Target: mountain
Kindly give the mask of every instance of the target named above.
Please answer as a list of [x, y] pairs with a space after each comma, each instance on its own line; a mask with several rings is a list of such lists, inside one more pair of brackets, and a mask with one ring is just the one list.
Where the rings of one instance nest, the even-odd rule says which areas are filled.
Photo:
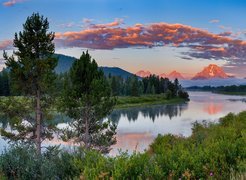
[[[57, 59], [58, 57], [58, 63], [56, 68], [55, 69], [56, 72], [59, 73], [63, 73], [69, 70], [73, 63], [76, 59], [75, 57], [68, 56], [61, 54], [56, 54], [54, 55]], [[116, 67], [98, 67], [103, 70], [104, 73], [107, 77], [110, 73], [113, 76], [120, 76], [124, 78], [130, 77], [135, 75], [131, 73], [120, 68]]]
[[140, 77], [147, 77], [151, 75], [151, 72], [142, 70], [139, 71], [135, 74]]
[[55, 54], [54, 57], [58, 58], [58, 63], [56, 68], [55, 69], [56, 73], [63, 73], [69, 70], [73, 63], [76, 59], [75, 57], [68, 56], [61, 54]]
[[[176, 78], [181, 80], [185, 79], [180, 73], [176, 71], [172, 71], [172, 72], [167, 75], [167, 74], [164, 73], [157, 75], [161, 78], [169, 78], [171, 80], [177, 79]], [[148, 71], [141, 70], [137, 72], [136, 75], [140, 77], [147, 77], [151, 75], [155, 75], [153, 74], [149, 71]]]
[[112, 76], [120, 76], [125, 79], [129, 77], [134, 76], [135, 75], [125, 70], [118, 67], [98, 67], [103, 70], [104, 73], [107, 77], [110, 73]]
[[200, 80], [209, 79], [220, 78], [224, 79], [229, 77], [223, 70], [222, 68], [214, 64], [210, 64], [210, 65], [206, 67], [200, 72], [195, 75], [192, 79], [193, 80]]
[[176, 79], [176, 78], [180, 80], [186, 79], [180, 74], [180, 73], [174, 70], [175, 71], [171, 71], [173, 72], [169, 73], [167, 77], [172, 80]]

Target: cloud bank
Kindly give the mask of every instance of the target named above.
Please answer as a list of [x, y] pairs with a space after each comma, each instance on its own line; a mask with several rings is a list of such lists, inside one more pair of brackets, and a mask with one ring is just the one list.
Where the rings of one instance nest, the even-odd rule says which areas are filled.
[[106, 24], [93, 25], [86, 29], [76, 32], [71, 31], [63, 33], [56, 33], [56, 42], [59, 47], [80, 47], [94, 49], [107, 49], [111, 50], [117, 48], [142, 47], [151, 48], [159, 46], [163, 46], [184, 47], [189, 48], [189, 51], [183, 52], [181, 56], [185, 59], [190, 58], [199, 58], [232, 61], [236, 63], [246, 63], [246, 41], [235, 39], [231, 37], [231, 32], [227, 32], [216, 34], [211, 33], [205, 30], [181, 24], [156, 23], [147, 25], [139, 24], [129, 27], [120, 27], [120, 22], [116, 21], [112, 23]]

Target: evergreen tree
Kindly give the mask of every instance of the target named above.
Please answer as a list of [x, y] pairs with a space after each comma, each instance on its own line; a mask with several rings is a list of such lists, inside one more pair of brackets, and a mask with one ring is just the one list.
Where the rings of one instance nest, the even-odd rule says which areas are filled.
[[0, 96], [9, 96], [10, 94], [10, 85], [9, 78], [9, 74], [4, 68], [1, 73], [0, 71]]
[[[49, 103], [45, 100], [48, 96], [49, 89], [55, 78], [55, 74], [54, 70], [57, 64], [57, 60], [51, 56], [54, 54], [54, 45], [53, 40], [55, 36], [53, 32], [48, 32], [49, 27], [49, 23], [47, 19], [37, 13], [33, 13], [32, 16], [28, 17], [26, 21], [23, 25], [23, 31], [15, 34], [15, 36], [13, 44], [16, 49], [13, 55], [9, 57], [4, 51], [4, 57], [6, 61], [6, 64], [10, 71], [10, 76], [13, 87], [19, 91], [24, 95], [34, 98], [34, 103], [33, 107], [35, 112], [35, 114], [32, 132], [32, 138], [35, 139], [37, 151], [40, 155], [41, 149], [41, 142], [45, 135], [44, 130], [42, 126], [45, 124], [43, 121], [45, 113], [45, 109]], [[21, 129], [18, 130], [21, 135]], [[27, 129], [23, 130], [22, 131], [28, 131]], [[23, 133], [26, 135], [29, 133]], [[17, 60], [14, 58], [17, 57]], [[21, 119], [18, 120], [22, 121]]]
[[153, 84], [151, 87], [151, 94], [155, 94], [156, 93], [155, 86]]
[[135, 76], [131, 78], [131, 96], [139, 96], [139, 90], [138, 87], [139, 89], [138, 84], [138, 80], [136, 76]]
[[174, 83], [174, 92], [175, 96], [178, 96], [178, 92], [180, 89], [180, 87], [179, 82], [177, 78], [175, 78]]
[[117, 77], [115, 76], [114, 75], [111, 79], [111, 83], [112, 95], [114, 96], [118, 96], [120, 93], [120, 83]]
[[65, 132], [63, 138], [65, 140], [73, 139], [76, 142], [87, 149], [96, 149], [101, 152], [106, 153], [110, 150], [110, 146], [116, 143], [115, 134], [116, 126], [109, 121], [108, 122], [102, 121], [112, 110], [115, 103], [115, 99], [111, 97], [111, 91], [110, 86], [107, 81], [102, 71], [98, 70], [98, 66], [95, 60], [90, 58], [92, 57], [87, 53], [89, 52], [83, 53], [80, 58], [74, 62], [70, 70], [69, 75], [62, 98], [61, 107], [61, 111], [66, 113], [73, 120], [69, 127]]
[[152, 87], [150, 81], [148, 81], [146, 90], [146, 94], [151, 94], [152, 92]]

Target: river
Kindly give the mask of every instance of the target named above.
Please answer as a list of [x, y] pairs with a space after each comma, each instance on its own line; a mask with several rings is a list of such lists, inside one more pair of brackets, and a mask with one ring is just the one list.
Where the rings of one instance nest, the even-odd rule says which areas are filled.
[[158, 105], [147, 107], [130, 108], [128, 109], [116, 110], [112, 113], [110, 118], [114, 121], [118, 123], [117, 138], [117, 144], [113, 147], [112, 154], [118, 153], [118, 149], [127, 150], [130, 152], [135, 151], [142, 151], [148, 148], [158, 134], [172, 134], [184, 136], [190, 136], [192, 132], [192, 124], [197, 121], [200, 122], [204, 121], [216, 123], [222, 117], [230, 112], [237, 113], [246, 110], [246, 96], [237, 96], [217, 94], [209, 92], [189, 92], [190, 97], [190, 101], [186, 103], [170, 105]]
[[[246, 109], [246, 96], [237, 96], [217, 94], [209, 92], [189, 92], [190, 97], [190, 101], [186, 103], [167, 105], [154, 105], [146, 107], [140, 107], [118, 110], [114, 110], [109, 117], [112, 120], [118, 125], [117, 130], [117, 144], [112, 147], [114, 149], [109, 153], [113, 155], [118, 154], [119, 149], [131, 153], [134, 151], [142, 151], [148, 148], [158, 134], [173, 134], [183, 136], [190, 136], [192, 132], [192, 124], [197, 121], [200, 122], [204, 121], [217, 123], [219, 119], [230, 112], [237, 113]], [[0, 136], [0, 152], [5, 147], [6, 143]], [[48, 144], [56, 144], [61, 142], [55, 140], [48, 143]]]

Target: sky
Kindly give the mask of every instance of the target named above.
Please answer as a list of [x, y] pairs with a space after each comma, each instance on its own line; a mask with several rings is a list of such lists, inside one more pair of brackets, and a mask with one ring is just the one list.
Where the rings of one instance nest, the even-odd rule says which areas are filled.
[[83, 0], [0, 0], [0, 68], [4, 65], [2, 55], [4, 49], [10, 54], [13, 50], [12, 43], [15, 32], [23, 31], [22, 25], [33, 12], [38, 12], [49, 20], [50, 26], [50, 31], [55, 32], [56, 36], [54, 41], [56, 46], [56, 53], [68, 55], [79, 58], [83, 51], [88, 49], [90, 53], [100, 66], [114, 66], [122, 68], [135, 74], [138, 70], [148, 70], [154, 74], [168, 73], [175, 70], [181, 73], [186, 77], [191, 77], [210, 64], [216, 64], [222, 67], [226, 73], [239, 77], [246, 77], [246, 0], [205, 0], [201, 1], [195, 0]]

